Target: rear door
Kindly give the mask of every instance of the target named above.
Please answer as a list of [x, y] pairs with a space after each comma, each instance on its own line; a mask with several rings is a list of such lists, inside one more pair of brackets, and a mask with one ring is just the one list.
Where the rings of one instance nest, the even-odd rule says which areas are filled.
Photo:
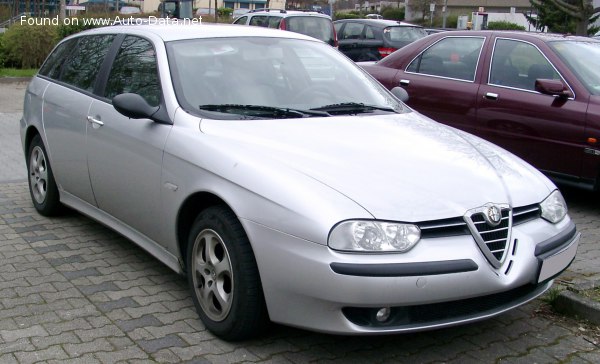
[[68, 193], [92, 205], [96, 204], [90, 183], [87, 161], [85, 150], [87, 123], [87, 114], [91, 105], [98, 72], [103, 63], [115, 36], [111, 35], [91, 35], [70, 40], [59, 46], [58, 52], [66, 52], [51, 65], [45, 64], [41, 72], [42, 76], [55, 81], [50, 83], [44, 95], [43, 115], [45, 136], [47, 141], [51, 163], [59, 187]]
[[476, 98], [479, 86], [478, 80], [480, 76], [480, 55], [485, 42], [485, 37], [467, 36], [448, 36], [441, 39], [424, 50], [410, 62], [405, 71], [399, 73], [399, 86], [405, 88], [409, 95], [408, 105], [437, 121], [471, 132], [476, 130]]
[[[540, 169], [568, 176], [580, 176], [582, 167], [584, 131], [588, 99], [586, 95], [575, 94], [559, 68], [549, 60], [540, 47], [549, 52], [544, 43], [538, 45], [522, 40], [499, 37], [495, 39], [487, 76], [487, 82], [483, 82], [478, 95], [478, 115], [479, 127], [478, 134], [516, 154]], [[566, 99], [538, 93], [534, 89], [535, 79], [560, 79], [571, 91], [573, 97]]]

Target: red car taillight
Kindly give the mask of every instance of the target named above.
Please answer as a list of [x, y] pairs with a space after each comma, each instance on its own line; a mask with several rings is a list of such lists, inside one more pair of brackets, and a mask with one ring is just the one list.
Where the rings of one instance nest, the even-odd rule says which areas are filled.
[[383, 58], [389, 55], [398, 49], [394, 48], [388, 47], [379, 47], [378, 50], [382, 58]]
[[334, 43], [333, 46], [336, 48], [338, 48], [338, 41], [337, 34], [335, 28], [332, 23], [332, 27]]
[[284, 30], [286, 30], [286, 24], [285, 19], [282, 19], [279, 26], [279, 29]]

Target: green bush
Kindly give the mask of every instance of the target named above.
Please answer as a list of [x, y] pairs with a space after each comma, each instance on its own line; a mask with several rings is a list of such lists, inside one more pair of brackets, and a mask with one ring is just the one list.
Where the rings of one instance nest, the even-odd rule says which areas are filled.
[[57, 27], [50, 25], [27, 25], [15, 24], [6, 30], [3, 37], [3, 51], [5, 59], [4, 65], [20, 68], [38, 68], [57, 42]]
[[487, 27], [487, 29], [492, 30], [525, 30], [525, 27], [517, 24], [506, 21], [491, 21], [493, 22], [488, 22]]
[[361, 17], [363, 16], [352, 13], [344, 12], [336, 12], [334, 18], [335, 20], [346, 19], [354, 19], [363, 18]]
[[83, 18], [70, 18], [72, 19], [69, 25], [66, 25], [65, 22], [61, 22], [57, 27], [57, 32], [58, 40], [62, 39], [70, 35], [77, 33], [81, 31], [98, 27], [99, 25], [88, 24], [84, 24]]
[[401, 21], [405, 19], [405, 10], [402, 6], [402, 8], [392, 7], [387, 7], [382, 10], [382, 15], [384, 19], [395, 20]]
[[231, 8], [218, 8], [217, 11], [218, 17], [224, 18], [223, 17], [230, 19], [233, 13], [233, 9]]
[[4, 67], [5, 59], [5, 52], [3, 44], [3, 39], [4, 33], [0, 33], [0, 68], [2, 68]]

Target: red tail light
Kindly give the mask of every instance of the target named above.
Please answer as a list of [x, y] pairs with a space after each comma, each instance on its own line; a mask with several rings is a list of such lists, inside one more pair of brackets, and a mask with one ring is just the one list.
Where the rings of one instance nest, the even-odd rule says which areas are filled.
[[398, 49], [394, 48], [384, 47], [379, 47], [378, 50], [382, 58], [386, 57], [387, 56], [394, 52], [394, 51]]
[[279, 29], [284, 30], [286, 30], [286, 24], [285, 19], [282, 19], [279, 26]]
[[335, 28], [332, 23], [332, 27], [334, 43], [333, 46], [336, 48], [338, 48], [339, 44], [338, 43], [338, 39], [337, 34]]

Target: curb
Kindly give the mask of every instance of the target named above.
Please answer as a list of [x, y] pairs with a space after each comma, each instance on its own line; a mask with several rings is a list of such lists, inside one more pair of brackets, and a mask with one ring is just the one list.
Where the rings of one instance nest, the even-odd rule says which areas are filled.
[[0, 84], [17, 83], [28, 83], [33, 78], [31, 77], [0, 77]]
[[596, 325], [600, 325], [600, 302], [597, 302], [582, 295], [582, 292], [600, 287], [600, 281], [591, 281], [572, 286], [560, 293], [554, 303], [555, 309], [559, 312], [582, 319], [584, 319]]

